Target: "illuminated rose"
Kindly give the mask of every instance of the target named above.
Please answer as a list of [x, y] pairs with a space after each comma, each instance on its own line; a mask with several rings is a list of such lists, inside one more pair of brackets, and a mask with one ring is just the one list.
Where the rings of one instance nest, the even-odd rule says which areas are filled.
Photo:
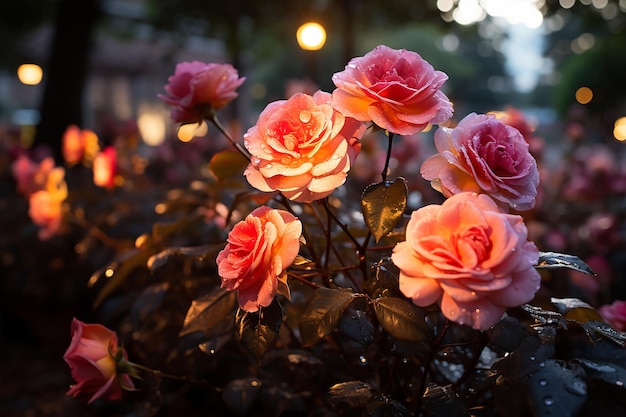
[[471, 113], [461, 120], [455, 128], [439, 127], [435, 133], [435, 144], [439, 153], [429, 158], [422, 164], [421, 173], [424, 178], [431, 181], [432, 186], [447, 197], [462, 192], [469, 191], [488, 194], [496, 200], [517, 210], [528, 210], [534, 207], [539, 181], [539, 175], [536, 162], [530, 153], [528, 144], [516, 129], [498, 120], [492, 115], [482, 115]]
[[244, 83], [245, 77], [240, 78], [236, 69], [229, 64], [205, 63], [198, 61], [182, 62], [177, 64], [173, 75], [168, 78], [169, 83], [164, 88], [168, 94], [160, 94], [159, 98], [173, 107], [171, 117], [176, 123], [200, 123], [213, 111], [223, 107], [238, 96], [236, 89]]
[[79, 163], [86, 159], [91, 161], [99, 150], [98, 137], [92, 130], [86, 129], [81, 130], [77, 125], [70, 125], [65, 131], [62, 138], [62, 148], [64, 160], [71, 166]]
[[245, 311], [254, 312], [263, 307], [271, 304], [278, 289], [279, 278], [283, 279], [287, 268], [295, 259], [299, 251], [299, 240], [302, 230], [302, 224], [296, 217], [285, 211], [262, 206], [256, 209], [243, 220], [236, 224], [228, 235], [227, 246], [217, 255], [218, 273], [222, 280], [222, 287], [230, 291], [238, 291], [239, 306]]
[[95, 156], [93, 163], [93, 176], [94, 184], [100, 187], [107, 188], [115, 188], [115, 177], [117, 170], [117, 153], [114, 147], [109, 146], [105, 148]]
[[55, 169], [55, 163], [53, 157], [47, 157], [39, 163], [32, 161], [26, 154], [20, 154], [12, 165], [12, 172], [17, 184], [17, 190], [26, 197], [28, 197], [37, 191], [45, 189], [49, 173]]
[[363, 124], [336, 111], [330, 105], [330, 94], [319, 91], [312, 96], [302, 93], [297, 94], [286, 100], [280, 100], [268, 104], [259, 117], [257, 124], [248, 130], [244, 137], [245, 145], [252, 156], [251, 161], [244, 174], [251, 185], [261, 191], [279, 191], [289, 199], [300, 202], [309, 202], [326, 197], [345, 182], [346, 176], [360, 149], [359, 139], [366, 128]]
[[342, 72], [333, 74], [332, 80], [337, 88], [332, 94], [332, 105], [344, 114], [363, 122], [371, 121], [378, 126], [391, 132], [402, 135], [410, 135], [420, 132], [430, 123], [436, 124], [444, 122], [452, 116], [453, 110], [452, 105], [446, 96], [440, 89], [448, 77], [445, 73], [436, 70], [417, 53], [405, 50], [395, 50], [381, 44], [363, 57], [353, 58]]
[[540, 276], [534, 267], [538, 260], [538, 250], [534, 244], [527, 240], [527, 229], [521, 216], [503, 213], [488, 195], [467, 192], [451, 196], [441, 205], [430, 205], [413, 212], [406, 229], [406, 241], [397, 244], [392, 253], [392, 260], [400, 269], [399, 285], [401, 292], [419, 306], [426, 306], [439, 301], [443, 315], [453, 321], [471, 326], [476, 329], [485, 330], [497, 322], [508, 307], [519, 306], [532, 300], [540, 285]]
[[617, 300], [610, 304], [601, 306], [598, 311], [604, 320], [614, 328], [619, 331], [626, 332], [626, 301]]
[[118, 372], [120, 362], [127, 360], [127, 355], [124, 349], [119, 346], [116, 333], [99, 324], [86, 324], [74, 318], [71, 325], [72, 340], [63, 357], [66, 362], [70, 367], [72, 376], [76, 382], [66, 394], [75, 397], [82, 393], [90, 395], [89, 404], [99, 398], [114, 400], [121, 398], [122, 389], [133, 389], [134, 385], [128, 374]]
[[41, 240], [47, 240], [56, 234], [61, 227], [63, 214], [62, 206], [63, 200], [59, 200], [54, 194], [46, 190], [42, 190], [34, 193], [29, 197], [29, 215], [33, 223], [39, 227], [38, 236]]

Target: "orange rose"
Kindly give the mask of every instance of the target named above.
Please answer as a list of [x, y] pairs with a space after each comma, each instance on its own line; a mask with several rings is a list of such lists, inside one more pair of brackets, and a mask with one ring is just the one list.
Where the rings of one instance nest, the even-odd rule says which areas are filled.
[[278, 279], [283, 277], [286, 272], [286, 268], [293, 262], [297, 255], [300, 247], [299, 240], [302, 230], [302, 224], [297, 218], [285, 211], [262, 206], [256, 209], [248, 215], [246, 219], [237, 223], [228, 235], [228, 245], [217, 255], [218, 272], [222, 280], [222, 287], [230, 291], [238, 290], [239, 306], [246, 311], [252, 312], [271, 304], [278, 289]]
[[440, 89], [448, 78], [445, 73], [436, 70], [417, 53], [403, 49], [396, 50], [380, 44], [365, 56], [354, 58], [349, 62], [344, 71], [334, 74], [332, 80], [337, 88], [332, 94], [332, 105], [345, 115], [363, 122], [371, 121], [381, 128], [400, 135], [411, 135], [422, 131], [430, 123], [437, 124], [448, 120], [453, 114], [452, 104]]
[[99, 324], [86, 324], [74, 318], [71, 325], [72, 339], [70, 344], [63, 357], [71, 369], [72, 376], [77, 383], [71, 387], [67, 394], [75, 397], [82, 393], [91, 395], [89, 404], [99, 398], [114, 400], [121, 398], [122, 389], [133, 389], [134, 385], [128, 374], [118, 372], [120, 362], [128, 359], [125, 350], [118, 346], [118, 341], [116, 333]]
[[532, 300], [540, 285], [540, 276], [534, 267], [538, 260], [538, 251], [534, 244], [527, 240], [527, 229], [521, 216], [503, 213], [489, 196], [466, 192], [451, 196], [441, 205], [430, 205], [413, 212], [406, 230], [406, 241], [397, 244], [392, 253], [392, 260], [400, 269], [400, 290], [417, 305], [426, 306], [439, 301], [443, 315], [451, 320], [483, 330], [487, 329], [498, 321], [508, 307], [519, 306]]
[[254, 187], [262, 191], [279, 191], [289, 199], [300, 202], [309, 202], [326, 197], [345, 182], [346, 176], [360, 149], [359, 139], [366, 128], [363, 124], [336, 111], [330, 105], [330, 94], [319, 91], [312, 96], [302, 93], [296, 94], [287, 100], [281, 100], [270, 103], [260, 115], [257, 124], [248, 130], [244, 137], [244, 143], [252, 156], [251, 162], [244, 173], [249, 183]]

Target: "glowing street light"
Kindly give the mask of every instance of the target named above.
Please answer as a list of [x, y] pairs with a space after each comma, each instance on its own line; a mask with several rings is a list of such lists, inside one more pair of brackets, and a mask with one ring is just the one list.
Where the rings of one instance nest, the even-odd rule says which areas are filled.
[[23, 84], [30, 85], [37, 85], [41, 82], [43, 75], [42, 69], [39, 65], [33, 64], [23, 64], [18, 67], [17, 74], [18, 78]]
[[323, 26], [315, 22], [308, 22], [298, 27], [296, 34], [296, 38], [299, 45], [302, 49], [315, 51], [320, 49], [324, 46], [326, 39], [326, 32]]

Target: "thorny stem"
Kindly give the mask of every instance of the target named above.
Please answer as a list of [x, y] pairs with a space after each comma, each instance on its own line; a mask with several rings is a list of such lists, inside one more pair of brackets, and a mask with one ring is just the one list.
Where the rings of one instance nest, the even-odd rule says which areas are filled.
[[302, 275], [294, 274], [296, 273], [287, 272], [288, 276], [297, 280], [315, 289], [319, 288], [319, 286], [313, 282], [306, 279], [305, 278], [310, 276], [311, 277], [322, 275], [318, 273], [306, 275], [306, 276]]
[[128, 361], [127, 362], [128, 365], [137, 370], [140, 370], [149, 373], [158, 378], [165, 378], [182, 381], [194, 384], [203, 386], [218, 392], [222, 392], [222, 388], [214, 386], [203, 380], [199, 380], [189, 376], [183, 375], [175, 375], [163, 372], [159, 370], [152, 369], [142, 365]]
[[446, 319], [444, 326], [441, 331], [437, 338], [432, 345], [428, 356], [424, 365], [424, 370], [420, 384], [419, 395], [418, 399], [416, 403], [416, 407], [415, 414], [417, 415], [419, 412], [423, 398], [425, 390], [429, 372], [432, 362], [450, 325], [450, 320]]
[[387, 178], [387, 172], [388, 172], [391, 155], [393, 139], [393, 132], [387, 131], [388, 141], [388, 145], [386, 159], [384, 167], [381, 173], [382, 181], [384, 184]]
[[240, 143], [235, 141], [227, 130], [223, 126], [219, 121], [215, 112], [211, 112], [209, 116], [208, 115], [208, 120], [214, 124], [217, 128], [236, 149], [243, 156], [249, 161], [251, 160], [251, 156], [247, 150]]

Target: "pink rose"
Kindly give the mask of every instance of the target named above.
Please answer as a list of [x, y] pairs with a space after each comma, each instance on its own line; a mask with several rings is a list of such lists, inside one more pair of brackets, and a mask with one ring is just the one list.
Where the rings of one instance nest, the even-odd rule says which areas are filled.
[[359, 139], [366, 128], [363, 124], [336, 111], [330, 104], [330, 94], [320, 91], [311, 96], [300, 92], [287, 100], [280, 100], [268, 104], [259, 117], [257, 124], [248, 130], [244, 137], [244, 144], [252, 156], [251, 162], [244, 173], [248, 182], [254, 187], [264, 192], [279, 191], [289, 199], [300, 202], [309, 202], [326, 197], [345, 182], [346, 176], [360, 149]]
[[117, 172], [117, 153], [115, 148], [111, 146], [105, 148], [95, 156], [93, 163], [93, 176], [94, 184], [100, 187], [111, 189], [115, 187], [115, 176]]
[[381, 45], [362, 57], [354, 58], [349, 62], [344, 71], [334, 74], [332, 80], [337, 88], [332, 94], [332, 105], [344, 114], [363, 122], [372, 121], [378, 126], [391, 132], [402, 135], [410, 135], [420, 132], [430, 123], [441, 123], [449, 119], [453, 112], [452, 104], [440, 89], [448, 78], [445, 73], [436, 70], [416, 53], [402, 49], [397, 50]]
[[528, 210], [534, 207], [539, 181], [539, 175], [536, 162], [530, 153], [528, 144], [516, 129], [498, 120], [492, 115], [479, 115], [472, 113], [461, 120], [455, 128], [439, 127], [435, 134], [435, 144], [439, 153], [429, 158], [422, 164], [421, 173], [424, 178], [431, 181], [432, 186], [447, 197], [462, 192], [469, 191], [488, 194], [496, 200], [517, 210]]
[[17, 184], [17, 190], [26, 197], [28, 197], [35, 192], [45, 188], [48, 176], [55, 167], [54, 159], [48, 156], [39, 163], [32, 161], [26, 154], [22, 154], [12, 163], [12, 172]]
[[77, 383], [71, 387], [67, 394], [75, 397], [82, 393], [91, 395], [89, 404], [99, 398], [114, 400], [121, 398], [122, 389], [134, 389], [134, 384], [128, 375], [118, 371], [120, 361], [128, 359], [125, 350], [118, 345], [118, 339], [116, 333], [99, 324], [86, 324], [74, 318], [71, 325], [72, 340], [63, 357], [66, 362], [70, 367], [72, 376]]
[[287, 267], [293, 262], [297, 255], [300, 247], [299, 240], [302, 230], [302, 224], [297, 218], [285, 211], [262, 206], [250, 213], [246, 218], [235, 225], [228, 236], [227, 245], [217, 256], [218, 272], [222, 280], [222, 287], [230, 291], [238, 290], [239, 306], [246, 311], [253, 312], [258, 311], [259, 307], [265, 307], [271, 304], [278, 289], [278, 280], [283, 278]]
[[177, 64], [173, 75], [168, 78], [169, 83], [164, 88], [168, 94], [164, 95], [160, 94], [159, 98], [173, 107], [171, 117], [176, 123], [199, 123], [213, 111], [222, 108], [238, 96], [236, 89], [244, 83], [245, 77], [240, 78], [236, 69], [229, 64], [205, 63], [198, 61], [182, 62]]
[[532, 300], [540, 285], [540, 276], [534, 267], [538, 260], [538, 250], [534, 244], [527, 240], [527, 229], [521, 216], [501, 212], [495, 202], [488, 195], [466, 192], [451, 196], [441, 205], [430, 205], [413, 212], [406, 229], [406, 241], [397, 244], [392, 253], [392, 260], [400, 269], [399, 283], [401, 292], [419, 306], [426, 306], [439, 301], [443, 315], [453, 321], [471, 326], [476, 329], [485, 330], [497, 322], [508, 307], [518, 306]]
[[619, 331], [626, 332], [626, 301], [619, 300], [615, 300], [612, 304], [608, 305], [604, 305], [600, 307], [598, 311], [604, 320], [614, 328]]
[[77, 125], [69, 125], [65, 131], [62, 138], [62, 146], [63, 156], [66, 162], [71, 166], [79, 163], [86, 159], [91, 160], [98, 151], [99, 150], [98, 139], [97, 135], [92, 131], [88, 129], [81, 130]]
[[49, 239], [57, 233], [61, 226], [63, 214], [62, 207], [63, 200], [58, 199], [54, 194], [46, 190], [42, 190], [34, 193], [29, 197], [29, 215], [33, 223], [39, 227], [38, 236], [41, 240], [45, 240]]

